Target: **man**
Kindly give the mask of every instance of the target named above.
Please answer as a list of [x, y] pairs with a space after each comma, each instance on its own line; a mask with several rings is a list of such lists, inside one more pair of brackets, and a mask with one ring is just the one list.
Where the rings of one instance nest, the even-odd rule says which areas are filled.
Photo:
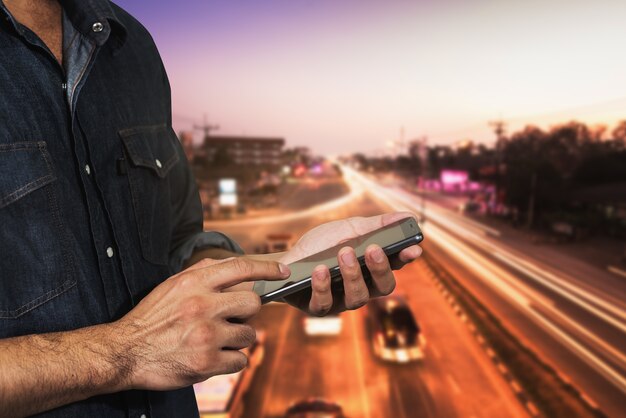
[[[253, 343], [255, 332], [246, 322], [260, 310], [260, 300], [252, 291], [253, 280], [288, 278], [288, 263], [411, 214], [393, 214], [370, 218], [358, 218], [322, 225], [308, 232], [288, 253], [255, 257], [233, 257], [243, 251], [223, 234], [202, 231], [201, 209], [197, 190], [180, 145], [172, 131], [169, 84], [154, 43], [145, 29], [123, 10], [105, 0], [0, 0], [0, 259], [0, 417], [11, 417], [42, 413], [57, 417], [181, 417], [198, 415], [191, 385], [211, 376], [241, 370], [248, 361], [239, 350]], [[374, 280], [370, 290], [366, 287], [352, 249], [344, 248], [338, 254], [346, 295], [332, 299], [328, 268], [315, 268], [311, 300], [287, 302], [316, 315], [360, 307], [371, 297], [390, 293], [396, 285], [387, 258], [379, 247], [371, 246], [365, 255]], [[420, 256], [416, 245], [401, 252], [401, 264]]]

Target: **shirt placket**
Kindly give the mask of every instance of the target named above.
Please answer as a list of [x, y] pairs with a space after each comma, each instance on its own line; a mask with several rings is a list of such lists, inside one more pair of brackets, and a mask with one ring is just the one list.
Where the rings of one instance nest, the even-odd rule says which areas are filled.
[[[71, 34], [64, 34], [64, 38], [73, 39], [71, 43], [73, 48], [67, 51], [69, 67], [65, 84], [66, 97], [71, 119], [72, 136], [76, 161], [79, 168], [81, 182], [86, 197], [93, 243], [97, 256], [104, 295], [111, 320], [117, 320], [133, 306], [133, 299], [123, 272], [112, 223], [106, 208], [106, 203], [98, 183], [99, 174], [95, 169], [95, 165], [91, 163], [87, 143], [88, 139], [82, 130], [76, 109], [76, 105], [80, 91], [98, 54], [98, 47], [79, 33], [75, 32]], [[131, 391], [123, 394], [128, 408], [128, 416], [135, 418], [147, 418], [150, 407], [146, 394], [140, 391]], [[92, 24], [92, 30], [97, 33], [103, 32], [104, 26], [99, 22]], [[66, 19], [65, 28], [72, 31], [71, 23]], [[107, 173], [102, 173], [101, 177], [106, 180]]]

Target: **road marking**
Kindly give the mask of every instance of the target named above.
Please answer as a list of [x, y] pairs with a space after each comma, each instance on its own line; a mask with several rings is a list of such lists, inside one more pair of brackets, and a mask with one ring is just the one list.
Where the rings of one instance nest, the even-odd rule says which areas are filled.
[[607, 266], [607, 270], [613, 273], [623, 277], [626, 278], [626, 271], [620, 269], [614, 266]]
[[501, 363], [499, 363], [498, 362], [497, 367], [502, 374], [506, 374], [508, 373], [508, 369]]
[[286, 319], [280, 331], [276, 352], [270, 370], [270, 375], [267, 386], [268, 389], [265, 396], [263, 396], [263, 401], [261, 407], [261, 415], [262, 417], [266, 416], [265, 409], [270, 397], [273, 392], [272, 388], [274, 384], [277, 369], [276, 365], [280, 358], [281, 360], [287, 337], [287, 332], [294, 315], [295, 309], [287, 306], [287, 312]]
[[361, 401], [365, 409], [365, 418], [371, 418], [370, 412], [369, 397], [367, 396], [365, 384], [365, 372], [364, 374], [362, 355], [358, 342], [357, 336], [356, 321], [357, 311], [351, 311], [347, 312], [351, 318], [353, 342], [354, 346], [355, 354], [356, 365], [358, 376], [359, 385], [361, 390]]
[[599, 408], [598, 404], [585, 393], [584, 392], [580, 392], [581, 397], [593, 408], [595, 409], [599, 409]]
[[446, 376], [449, 383], [455, 393], [457, 394], [461, 393], [461, 389], [460, 387], [452, 375], [448, 374]]
[[527, 403], [526, 401], [526, 406], [533, 416], [538, 416], [539, 414], [539, 412], [536, 407], [532, 402], [528, 401]]

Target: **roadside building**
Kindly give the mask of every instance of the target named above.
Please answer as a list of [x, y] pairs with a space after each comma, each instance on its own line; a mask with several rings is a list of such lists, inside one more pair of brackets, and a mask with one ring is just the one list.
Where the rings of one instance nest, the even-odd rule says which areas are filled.
[[226, 165], [231, 163], [237, 165], [251, 165], [266, 168], [271, 170], [280, 166], [282, 162], [281, 160], [282, 150], [286, 140], [281, 138], [247, 137], [241, 136], [206, 136], [203, 146], [207, 161], [210, 164], [214, 163]]

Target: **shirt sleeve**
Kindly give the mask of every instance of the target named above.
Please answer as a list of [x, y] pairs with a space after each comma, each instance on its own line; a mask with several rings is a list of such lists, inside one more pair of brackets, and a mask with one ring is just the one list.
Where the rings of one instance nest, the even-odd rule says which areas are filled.
[[174, 250], [170, 256], [170, 267], [174, 273], [181, 271], [184, 263], [190, 258], [194, 251], [211, 248], [219, 248], [239, 254], [244, 254], [244, 252], [236, 242], [224, 234], [216, 231], [202, 231], [186, 238], [179, 247]]
[[199, 194], [195, 179], [187, 160], [181, 144], [177, 140], [176, 149], [180, 159], [173, 170], [170, 182], [170, 202], [172, 213], [173, 228], [170, 242], [169, 265], [172, 274], [180, 272], [185, 261], [189, 259], [194, 251], [211, 248], [220, 248], [236, 253], [243, 254], [241, 247], [234, 241], [222, 233], [215, 231], [203, 231], [203, 212]]

